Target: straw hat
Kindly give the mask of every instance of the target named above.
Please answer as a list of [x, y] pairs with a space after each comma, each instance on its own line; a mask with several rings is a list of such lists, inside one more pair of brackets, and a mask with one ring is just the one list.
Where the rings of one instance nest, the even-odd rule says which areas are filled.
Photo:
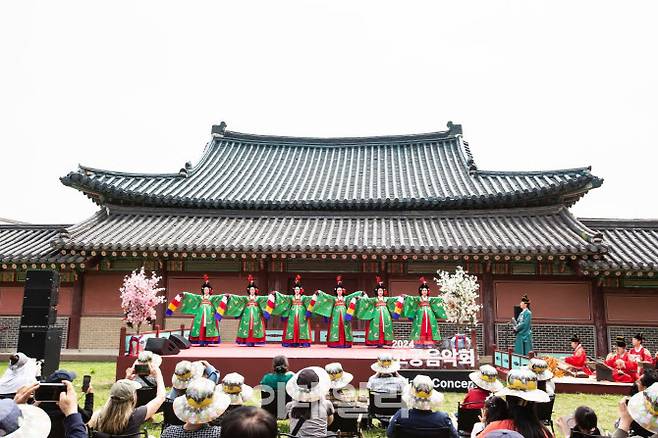
[[442, 402], [444, 398], [442, 394], [433, 389], [433, 381], [429, 376], [423, 375], [417, 375], [412, 382], [407, 385], [403, 391], [402, 398], [403, 401], [407, 407], [422, 410], [432, 410], [437, 407]]
[[549, 402], [550, 398], [547, 393], [541, 390], [537, 389], [537, 375], [527, 368], [522, 368], [510, 370], [507, 375], [507, 386], [500, 391], [496, 392], [495, 395], [500, 397], [515, 396], [527, 401], [533, 402], [544, 403]]
[[[317, 367], [307, 367], [294, 374], [286, 384], [286, 392], [290, 395], [293, 400], [304, 402], [311, 402], [320, 400], [330, 389], [330, 379], [327, 373], [323, 368]], [[306, 386], [301, 386], [297, 383], [301, 375], [303, 379], [311, 378], [312, 382], [310, 388]], [[316, 376], [318, 380], [314, 380]]]
[[161, 356], [150, 351], [141, 351], [138, 356], [137, 362], [142, 363], [147, 363], [151, 365], [155, 368], [159, 368], [161, 366], [162, 360]]
[[181, 420], [191, 424], [204, 424], [209, 422], [220, 416], [228, 407], [231, 401], [229, 396], [216, 389], [215, 383], [208, 379], [204, 378], [198, 378], [190, 382], [186, 390], [185, 394], [174, 399], [173, 404], [173, 410], [177, 417]]
[[230, 398], [230, 405], [241, 405], [253, 398], [253, 388], [244, 383], [244, 377], [238, 373], [229, 373], [222, 378], [222, 383], [218, 386], [217, 390], [229, 396]]
[[548, 364], [545, 360], [537, 358], [532, 358], [529, 363], [528, 366], [529, 369], [536, 374], [538, 381], [546, 381], [552, 379], [554, 376], [552, 372], [548, 368]]
[[4, 399], [0, 401], [0, 430], [5, 437], [18, 438], [47, 438], [50, 432], [51, 426], [51, 422], [47, 413], [38, 407], [24, 404], [18, 405], [11, 399]]
[[392, 374], [400, 370], [400, 365], [399, 360], [395, 359], [391, 353], [383, 353], [378, 356], [377, 361], [371, 365], [371, 369], [377, 373], [388, 374]]
[[495, 392], [499, 391], [503, 388], [503, 384], [498, 379], [498, 371], [493, 366], [489, 365], [482, 365], [479, 369], [479, 371], [476, 371], [469, 374], [469, 378], [474, 384], [480, 388], [490, 392]]
[[189, 383], [194, 379], [202, 377], [203, 373], [203, 367], [200, 363], [187, 361], [182, 361], [177, 363], [172, 378], [172, 385], [175, 389], [184, 390], [188, 387]]
[[331, 389], [341, 389], [345, 387], [350, 384], [353, 379], [353, 374], [344, 371], [341, 363], [335, 362], [337, 363], [330, 363], [325, 366], [325, 370], [329, 376], [330, 380], [330, 385]]
[[643, 391], [632, 396], [628, 403], [628, 410], [633, 420], [643, 428], [654, 433], [658, 433], [658, 383], [653, 383], [650, 387]]

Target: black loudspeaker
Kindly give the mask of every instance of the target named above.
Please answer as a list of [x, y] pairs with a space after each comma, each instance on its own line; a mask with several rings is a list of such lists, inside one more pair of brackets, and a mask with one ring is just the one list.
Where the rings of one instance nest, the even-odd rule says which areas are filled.
[[58, 294], [59, 282], [59, 275], [57, 271], [43, 271], [29, 270], [26, 275], [26, 279], [20, 325], [22, 327], [48, 327], [55, 324], [57, 315]]
[[179, 347], [170, 340], [165, 338], [148, 338], [145, 348], [146, 351], [150, 351], [157, 354], [161, 356], [171, 355], [175, 355], [180, 352]]
[[59, 368], [62, 337], [62, 327], [36, 328], [21, 328], [19, 332], [18, 347], [18, 351], [38, 360], [43, 360], [42, 369], [42, 376], [47, 376]]
[[522, 310], [520, 306], [514, 306], [514, 318], [517, 320]]
[[172, 334], [169, 336], [169, 340], [173, 343], [180, 349], [188, 349], [191, 347], [191, 343], [188, 339], [183, 336], [179, 334]]

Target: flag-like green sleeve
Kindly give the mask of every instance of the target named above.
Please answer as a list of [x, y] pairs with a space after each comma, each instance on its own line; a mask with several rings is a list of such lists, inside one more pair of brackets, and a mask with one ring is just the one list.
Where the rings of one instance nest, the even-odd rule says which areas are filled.
[[201, 304], [202, 296], [198, 294], [186, 292], [181, 292], [182, 298], [179, 310], [181, 314], [190, 315], [196, 315], [198, 308]]
[[329, 318], [331, 316], [332, 312], [335, 302], [335, 297], [319, 290], [316, 292], [317, 296], [317, 300], [315, 304], [313, 309], [313, 313], [322, 316]]
[[356, 306], [356, 310], [355, 314], [358, 319], [365, 320], [371, 320], [375, 315], [375, 305], [374, 307], [375, 298], [369, 297], [367, 298], [363, 298], [358, 301]]
[[229, 295], [229, 301], [228, 299], [227, 309], [224, 316], [233, 317], [239, 317], [242, 313], [248, 301], [248, 297], [244, 295]]
[[437, 318], [442, 319], [446, 319], [447, 317], [444, 306], [443, 307], [443, 302], [441, 297], [431, 297], [430, 300], [430, 307], [434, 313]]
[[224, 296], [224, 294], [219, 294], [221, 295], [213, 295], [209, 297], [209, 301], [210, 301], [214, 309], [217, 309]]
[[265, 311], [266, 307], [267, 307], [268, 295], [260, 295], [256, 297], [256, 301], [261, 311]]
[[394, 297], [387, 297], [386, 300], [386, 305], [389, 312], [390, 313], [392, 314], [395, 310], [395, 305], [398, 299], [398, 297], [396, 296]]
[[348, 306], [351, 301], [352, 299], [357, 298], [363, 296], [364, 292], [362, 291], [356, 291], [352, 293], [345, 296], [345, 301]]
[[418, 296], [407, 296], [404, 301], [403, 311], [402, 316], [406, 318], [414, 318], [418, 309], [420, 297]]
[[274, 293], [275, 297], [275, 306], [273, 310], [273, 315], [279, 315], [284, 317], [288, 317], [290, 309], [292, 305], [292, 295], [284, 295], [276, 291], [272, 293]]

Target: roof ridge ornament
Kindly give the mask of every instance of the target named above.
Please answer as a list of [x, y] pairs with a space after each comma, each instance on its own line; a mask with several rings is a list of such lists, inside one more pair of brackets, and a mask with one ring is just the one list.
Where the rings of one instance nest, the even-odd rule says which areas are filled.
[[456, 124], [451, 121], [448, 121], [447, 124], [448, 130], [448, 134], [451, 135], [461, 135], [463, 134], [462, 129], [462, 125], [460, 124]]
[[226, 130], [227, 126], [226, 122], [222, 121], [221, 121], [219, 125], [213, 125], [211, 130], [211, 134], [214, 136], [223, 136]]

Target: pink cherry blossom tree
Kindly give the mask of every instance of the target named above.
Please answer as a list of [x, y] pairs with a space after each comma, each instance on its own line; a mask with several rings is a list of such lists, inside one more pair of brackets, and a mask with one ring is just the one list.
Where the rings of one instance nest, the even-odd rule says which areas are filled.
[[157, 295], [166, 289], [157, 285], [162, 279], [153, 272], [150, 277], [146, 277], [143, 266], [139, 271], [134, 271], [129, 275], [124, 278], [123, 286], [120, 288], [121, 306], [124, 312], [124, 320], [129, 328], [135, 328], [138, 334], [143, 323], [151, 324], [156, 318], [156, 306], [164, 302], [166, 297]]

